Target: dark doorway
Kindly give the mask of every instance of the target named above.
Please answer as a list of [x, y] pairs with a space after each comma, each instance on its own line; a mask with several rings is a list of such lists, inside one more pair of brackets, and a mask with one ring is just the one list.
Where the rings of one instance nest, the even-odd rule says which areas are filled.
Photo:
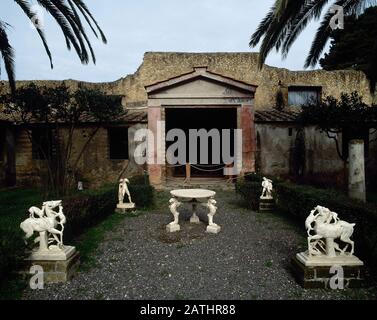
[[[186, 135], [186, 151], [187, 163], [190, 163], [189, 142], [189, 133], [190, 129], [199, 130], [204, 129], [208, 132], [213, 129], [219, 130], [220, 134], [220, 145], [222, 146], [222, 129], [231, 129], [231, 136], [230, 155], [234, 157], [234, 130], [237, 129], [237, 108], [168, 108], [165, 113], [166, 125], [166, 132], [172, 129], [180, 129], [184, 131]], [[219, 164], [213, 154], [212, 145], [212, 138], [209, 139], [208, 163], [201, 163], [200, 158], [200, 147], [198, 141], [197, 164], [191, 166], [191, 177], [222, 177], [225, 165], [221, 156]], [[169, 174], [175, 177], [186, 177], [186, 166], [180, 166], [174, 167], [169, 170]], [[167, 142], [167, 149], [175, 142]], [[220, 149], [220, 156], [222, 153], [222, 147]]]

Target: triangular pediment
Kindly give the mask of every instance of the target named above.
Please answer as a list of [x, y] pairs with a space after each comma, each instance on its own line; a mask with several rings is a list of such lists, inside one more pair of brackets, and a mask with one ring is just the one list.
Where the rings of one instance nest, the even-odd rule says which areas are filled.
[[206, 67], [196, 67], [193, 72], [148, 86], [146, 88], [149, 98], [155, 98], [159, 99], [170, 98], [230, 98], [253, 97], [257, 87], [253, 85], [216, 74], [208, 71]]

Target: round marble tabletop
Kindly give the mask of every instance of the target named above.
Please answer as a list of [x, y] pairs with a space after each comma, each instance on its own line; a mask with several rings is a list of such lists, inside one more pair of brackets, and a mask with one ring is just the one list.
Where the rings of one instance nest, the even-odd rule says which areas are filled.
[[174, 197], [184, 199], [206, 199], [214, 197], [216, 194], [216, 192], [210, 190], [200, 189], [183, 189], [179, 190], [175, 190], [171, 191], [171, 195]]

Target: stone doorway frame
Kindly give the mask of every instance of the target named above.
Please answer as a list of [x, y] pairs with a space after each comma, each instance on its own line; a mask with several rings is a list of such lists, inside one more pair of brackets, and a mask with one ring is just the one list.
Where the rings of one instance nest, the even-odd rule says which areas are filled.
[[237, 127], [243, 130], [243, 159], [241, 175], [247, 172], [255, 172], [256, 135], [254, 118], [254, 99], [257, 86], [233, 79], [208, 71], [208, 67], [195, 67], [192, 72], [154, 84], [145, 87], [148, 97], [148, 129], [153, 133], [155, 138], [154, 145], [155, 145], [154, 164], [148, 164], [148, 171], [151, 184], [157, 187], [163, 187], [166, 183], [166, 165], [157, 164], [159, 154], [165, 158], [166, 149], [165, 140], [158, 141], [157, 131], [165, 132], [165, 128], [159, 128], [159, 123], [165, 120], [165, 108], [237, 108]]

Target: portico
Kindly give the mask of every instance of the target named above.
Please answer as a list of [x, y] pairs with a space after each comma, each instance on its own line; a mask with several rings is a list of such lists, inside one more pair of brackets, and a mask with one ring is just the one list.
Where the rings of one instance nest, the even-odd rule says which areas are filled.
[[177, 171], [171, 171], [165, 160], [167, 147], [165, 135], [157, 134], [162, 131], [166, 133], [168, 129], [180, 129], [186, 132], [189, 129], [204, 129], [208, 130], [215, 129], [221, 130], [226, 129], [242, 129], [242, 141], [238, 141], [242, 148], [242, 163], [237, 164], [241, 168], [241, 174], [255, 171], [255, 156], [256, 144], [254, 120], [254, 99], [257, 86], [223, 76], [209, 71], [207, 67], [195, 67], [192, 72], [154, 84], [146, 86], [148, 97], [148, 127], [154, 137], [154, 164], [149, 164], [148, 169], [151, 183], [156, 186], [164, 186], [167, 178], [173, 176]]

